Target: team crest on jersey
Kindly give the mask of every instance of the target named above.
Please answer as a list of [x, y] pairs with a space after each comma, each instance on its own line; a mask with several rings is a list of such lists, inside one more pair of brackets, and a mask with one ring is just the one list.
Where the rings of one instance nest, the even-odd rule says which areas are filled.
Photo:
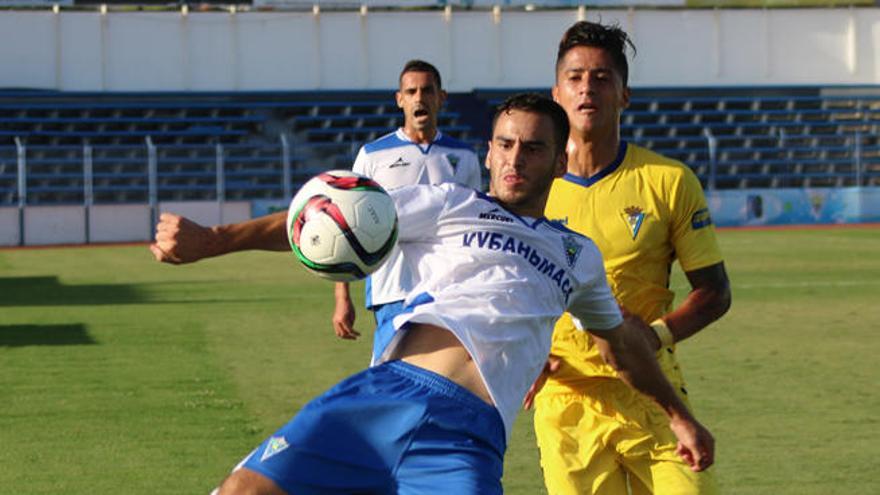
[[289, 445], [283, 436], [275, 437], [273, 435], [270, 439], [261, 457], [260, 462], [263, 462], [277, 454], [287, 449]]
[[455, 172], [458, 164], [459, 164], [460, 159], [457, 155], [451, 154], [446, 154], [446, 157], [450, 164], [453, 170], [453, 172]]
[[623, 218], [629, 229], [633, 240], [635, 240], [638, 234], [645, 217], [645, 214], [641, 208], [637, 206], [630, 206], [625, 208], [622, 214]]
[[563, 245], [568, 263], [570, 267], [574, 266], [583, 248], [583, 247], [576, 237], [571, 235], [563, 237]]

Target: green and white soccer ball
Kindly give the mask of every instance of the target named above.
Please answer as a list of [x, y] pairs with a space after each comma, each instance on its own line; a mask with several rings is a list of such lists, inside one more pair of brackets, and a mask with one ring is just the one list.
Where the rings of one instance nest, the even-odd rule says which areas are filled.
[[397, 215], [392, 199], [383, 188], [370, 178], [345, 170], [334, 170], [319, 174], [306, 182], [293, 198], [288, 209], [287, 224], [288, 238], [292, 249], [301, 263], [308, 271], [328, 280], [343, 282], [349, 282], [364, 278], [381, 266], [393, 249], [397, 239]]

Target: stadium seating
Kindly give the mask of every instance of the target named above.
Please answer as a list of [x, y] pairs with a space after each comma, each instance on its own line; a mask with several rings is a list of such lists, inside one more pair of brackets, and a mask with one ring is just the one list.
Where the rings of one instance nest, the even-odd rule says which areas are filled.
[[[292, 188], [321, 169], [349, 168], [359, 146], [400, 126], [403, 119], [389, 92], [87, 93], [0, 91], [0, 204], [17, 204], [18, 163], [22, 149], [27, 172], [27, 204], [82, 203], [85, 199], [84, 169], [91, 164], [93, 201], [103, 203], [148, 201], [150, 163], [155, 163], [158, 200], [214, 199], [221, 193], [228, 199], [282, 198], [285, 166], [289, 167]], [[691, 165], [706, 187], [722, 188], [880, 186], [880, 92], [875, 88], [640, 88], [622, 118], [622, 136]], [[510, 90], [477, 90], [469, 94], [453, 96], [439, 120], [443, 132], [471, 143], [483, 154], [491, 110]], [[218, 169], [223, 175], [223, 188], [218, 192]]]

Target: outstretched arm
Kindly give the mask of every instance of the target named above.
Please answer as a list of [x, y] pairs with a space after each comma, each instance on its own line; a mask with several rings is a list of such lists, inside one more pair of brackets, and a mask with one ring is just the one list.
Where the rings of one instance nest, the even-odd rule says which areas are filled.
[[696, 420], [684, 404], [659, 368], [655, 356], [643, 334], [631, 321], [632, 317], [627, 317], [622, 325], [610, 331], [592, 333], [603, 357], [618, 373], [620, 377], [630, 386], [654, 400], [663, 410], [669, 418], [671, 429], [678, 439], [677, 452], [690, 466], [694, 471], [702, 471], [714, 463], [714, 439], [709, 431]]
[[206, 258], [239, 251], [255, 249], [275, 251], [282, 251], [290, 249], [285, 230], [286, 212], [282, 211], [273, 214], [238, 223], [208, 227], [200, 225], [184, 217], [169, 213], [161, 213], [156, 229], [155, 242], [150, 245], [150, 249], [157, 261], [175, 264], [190, 263]]

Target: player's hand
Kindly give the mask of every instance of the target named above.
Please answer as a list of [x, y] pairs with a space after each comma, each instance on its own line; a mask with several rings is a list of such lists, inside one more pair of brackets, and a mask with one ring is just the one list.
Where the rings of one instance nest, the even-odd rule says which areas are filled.
[[213, 255], [211, 249], [216, 244], [216, 235], [213, 230], [198, 224], [182, 216], [170, 213], [161, 213], [156, 228], [155, 242], [150, 245], [150, 250], [157, 261], [174, 264], [180, 264], [194, 262]]
[[559, 368], [562, 360], [556, 356], [550, 355], [541, 373], [529, 389], [524, 399], [522, 405], [523, 409], [528, 410], [533, 406], [535, 397], [541, 389], [550, 375], [556, 372]]
[[356, 316], [354, 307], [350, 299], [346, 298], [344, 299], [336, 299], [336, 302], [332, 319], [334, 330], [337, 337], [348, 340], [356, 340], [361, 334], [353, 328]]
[[627, 311], [623, 306], [619, 306], [624, 319], [629, 326], [639, 330], [639, 333], [645, 337], [649, 346], [652, 350], [656, 351], [661, 349], [662, 344], [654, 329], [638, 316]]
[[693, 418], [672, 420], [670, 426], [678, 441], [676, 452], [690, 467], [694, 471], [698, 472], [709, 468], [714, 462], [715, 440], [709, 431]]

